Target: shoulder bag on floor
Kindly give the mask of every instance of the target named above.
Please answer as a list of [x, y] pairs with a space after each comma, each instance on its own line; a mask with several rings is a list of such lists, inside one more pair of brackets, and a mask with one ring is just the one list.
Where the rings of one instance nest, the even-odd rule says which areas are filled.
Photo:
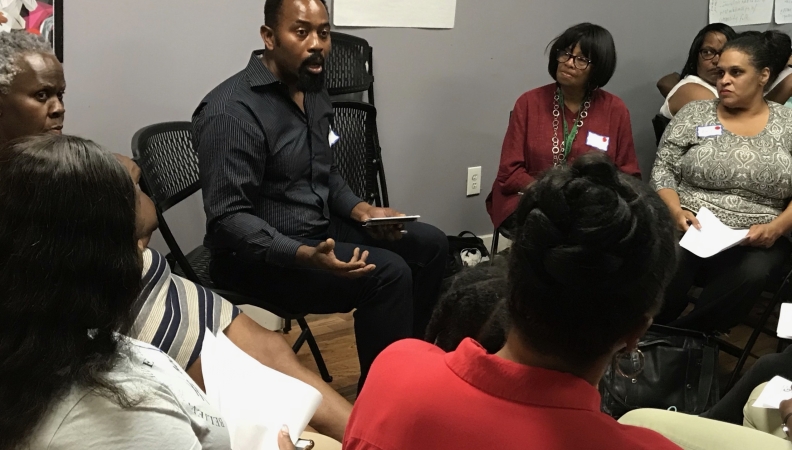
[[489, 252], [484, 244], [483, 240], [470, 231], [463, 231], [457, 236], [448, 236], [449, 251], [444, 278], [452, 276], [461, 271], [465, 266], [462, 256], [463, 252], [467, 254], [472, 253], [478, 253], [480, 258], [489, 257]]
[[[643, 353], [645, 362], [643, 371], [633, 378], [626, 378], [618, 373], [612, 366], [608, 368], [599, 386], [602, 397], [601, 410], [617, 419], [629, 411], [640, 408], [670, 409], [685, 413], [698, 415], [708, 409], [718, 401], [720, 396], [718, 384], [718, 347], [713, 337], [698, 332], [657, 325], [653, 325], [639, 343], [639, 348]], [[628, 374], [637, 372], [632, 366], [635, 362], [629, 359], [620, 361], [622, 372]]]

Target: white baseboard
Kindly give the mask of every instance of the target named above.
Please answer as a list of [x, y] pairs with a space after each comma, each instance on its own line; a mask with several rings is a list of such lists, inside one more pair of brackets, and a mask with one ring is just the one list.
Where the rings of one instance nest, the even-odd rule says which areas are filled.
[[[498, 242], [498, 248], [496, 252], [500, 252], [510, 247], [511, 245], [511, 241], [501, 235]], [[493, 237], [492, 233], [487, 235], [478, 236], [483, 240], [484, 244], [488, 250], [491, 248]]]

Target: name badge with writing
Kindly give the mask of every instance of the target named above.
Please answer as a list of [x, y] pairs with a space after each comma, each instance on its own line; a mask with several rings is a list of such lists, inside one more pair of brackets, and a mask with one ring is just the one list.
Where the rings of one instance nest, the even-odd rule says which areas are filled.
[[589, 131], [586, 144], [589, 146], [596, 148], [602, 151], [607, 152], [610, 138], [603, 136], [599, 135], [596, 133]]
[[718, 125], [714, 125], [712, 126], [699, 126], [697, 129], [697, 133], [698, 137], [705, 137], [722, 136], [722, 126]]
[[329, 134], [328, 140], [329, 138], [329, 144], [331, 147], [339, 141], [340, 138], [331, 128]]

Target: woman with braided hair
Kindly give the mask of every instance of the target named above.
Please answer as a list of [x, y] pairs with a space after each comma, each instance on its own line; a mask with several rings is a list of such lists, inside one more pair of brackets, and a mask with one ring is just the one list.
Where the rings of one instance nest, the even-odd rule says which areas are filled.
[[591, 153], [579, 157], [570, 165], [550, 170], [527, 189], [517, 209], [516, 239], [511, 250], [507, 303], [511, 322], [504, 347], [492, 355], [471, 339], [466, 339], [450, 354], [431, 344], [412, 340], [398, 341], [383, 352], [374, 363], [366, 385], [356, 402], [345, 436], [345, 450], [406, 449], [598, 449], [679, 449], [676, 445], [650, 430], [622, 425], [600, 411], [599, 379], [617, 355], [632, 352], [653, 319], [677, 259], [670, 215], [659, 197], [634, 177], [621, 173], [605, 154]]

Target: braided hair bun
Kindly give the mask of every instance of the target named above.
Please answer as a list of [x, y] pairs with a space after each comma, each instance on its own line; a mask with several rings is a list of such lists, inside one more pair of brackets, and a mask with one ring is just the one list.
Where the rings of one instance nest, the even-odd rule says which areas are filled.
[[657, 311], [663, 291], [675, 266], [675, 241], [670, 216], [664, 203], [647, 185], [620, 172], [604, 154], [592, 152], [579, 158], [570, 166], [551, 170], [527, 190], [517, 210], [518, 230], [512, 250], [509, 272], [511, 298], [509, 307], [514, 325], [534, 348], [544, 353], [590, 362], [609, 352], [616, 342]]

